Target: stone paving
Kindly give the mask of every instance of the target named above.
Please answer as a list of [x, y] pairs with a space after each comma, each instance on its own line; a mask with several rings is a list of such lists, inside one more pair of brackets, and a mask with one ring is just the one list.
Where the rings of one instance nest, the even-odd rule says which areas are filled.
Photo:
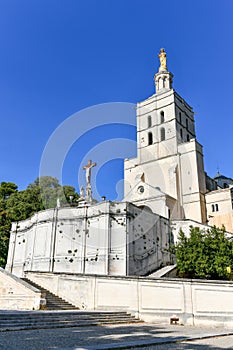
[[[233, 336], [225, 336], [223, 337], [217, 337], [205, 339], [201, 339], [194, 341], [185, 342], [168, 344], [164, 344], [155, 346], [143, 347], [137, 347], [136, 349], [138, 350], [163, 350], [167, 349], [182, 350], [212, 350], [225, 349], [232, 350], [233, 348]], [[135, 349], [135, 348], [128, 348], [131, 349]]]
[[[144, 323], [136, 325], [128, 324], [123, 325], [71, 328], [57, 329], [14, 331], [4, 332], [0, 333], [0, 350], [42, 350], [55, 349], [59, 350], [64, 349], [68, 350], [81, 349], [131, 349], [135, 348], [140, 349], [153, 349], [157, 350], [166, 349], [202, 350], [233, 349], [233, 333], [230, 329], [178, 326], [147, 324]], [[227, 334], [225, 336], [189, 341], [179, 342], [185, 337], [190, 338], [195, 337], [199, 338], [205, 335], [212, 336], [220, 335]]]

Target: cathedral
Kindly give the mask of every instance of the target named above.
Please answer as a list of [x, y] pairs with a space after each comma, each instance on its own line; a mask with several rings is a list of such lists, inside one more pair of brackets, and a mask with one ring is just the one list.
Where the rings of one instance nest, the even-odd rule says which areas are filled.
[[81, 196], [77, 207], [60, 207], [59, 202], [57, 208], [45, 210], [35, 214], [29, 219], [13, 224], [11, 233], [6, 270], [22, 278], [25, 273], [34, 271], [49, 272], [134, 276], [145, 276], [162, 267], [174, 263], [168, 247], [176, 241], [180, 228], [188, 233], [191, 225], [206, 229], [214, 225], [220, 227], [224, 226], [227, 232], [233, 233], [233, 180], [218, 173], [213, 179], [205, 173], [202, 145], [196, 139], [194, 113], [192, 108], [173, 88], [173, 75], [168, 69], [165, 49], [161, 49], [159, 55], [160, 67], [154, 76], [155, 94], [137, 104], [137, 158], [126, 159], [124, 163], [124, 199], [120, 202], [103, 201], [96, 204], [92, 199], [91, 180], [91, 169], [95, 164], [90, 161], [84, 168], [86, 172], [86, 196], [83, 187], [80, 191]]

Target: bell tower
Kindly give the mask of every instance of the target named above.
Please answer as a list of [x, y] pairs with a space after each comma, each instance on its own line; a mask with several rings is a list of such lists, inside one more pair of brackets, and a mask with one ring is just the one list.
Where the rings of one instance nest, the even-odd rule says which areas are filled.
[[192, 107], [173, 89], [173, 74], [167, 70], [167, 59], [165, 50], [162, 47], [158, 56], [160, 61], [160, 65], [158, 71], [154, 76], [156, 93], [149, 97], [145, 100], [137, 103], [137, 157], [125, 161], [125, 184], [124, 188], [125, 200], [130, 201], [137, 205], [147, 205], [155, 213], [175, 219], [192, 219], [199, 222], [206, 222], [205, 211], [204, 194], [206, 193], [205, 176], [203, 160], [202, 147], [196, 140], [194, 114]]

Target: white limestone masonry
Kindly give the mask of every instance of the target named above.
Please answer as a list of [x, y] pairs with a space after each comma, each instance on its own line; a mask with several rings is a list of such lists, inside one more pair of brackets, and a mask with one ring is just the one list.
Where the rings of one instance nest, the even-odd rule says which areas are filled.
[[82, 309], [91, 310], [125, 310], [145, 321], [150, 322], [169, 323], [171, 317], [175, 316], [179, 318], [179, 324], [191, 325], [218, 326], [233, 327], [233, 306], [232, 301], [233, 283], [231, 282], [178, 279], [134, 277], [107, 276], [68, 274], [33, 273], [28, 272], [27, 277], [52, 291]]
[[41, 292], [27, 283], [25, 282], [1, 268], [0, 269], [0, 310], [38, 310], [43, 301], [41, 297]]
[[6, 270], [20, 277], [24, 276], [25, 272], [30, 271], [64, 272], [111, 275], [143, 275], [158, 268], [163, 264], [171, 263], [171, 257], [168, 251], [171, 239], [171, 234], [169, 221], [145, 208], [139, 208], [130, 203], [118, 202], [102, 202], [95, 205], [78, 208], [58, 208], [39, 212], [27, 220], [16, 223], [12, 226]]

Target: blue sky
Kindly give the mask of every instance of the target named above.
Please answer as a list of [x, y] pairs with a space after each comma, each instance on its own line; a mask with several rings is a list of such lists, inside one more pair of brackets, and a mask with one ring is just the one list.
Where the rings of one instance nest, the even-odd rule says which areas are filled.
[[[71, 115], [85, 108], [98, 104], [113, 102], [128, 102], [133, 104], [146, 98], [154, 93], [153, 75], [157, 71], [159, 62], [157, 56], [160, 48], [164, 46], [167, 52], [168, 68], [174, 75], [174, 88], [193, 107], [196, 114], [196, 131], [198, 140], [204, 147], [205, 167], [210, 176], [214, 176], [219, 166], [221, 172], [233, 178], [232, 149], [233, 109], [232, 100], [233, 64], [233, 4], [232, 0], [178, 0], [174, 1], [136, 0], [0, 0], [0, 108], [1, 126], [0, 149], [0, 181], [14, 181], [21, 190], [38, 177], [41, 157], [45, 146], [51, 135], [58, 126]], [[130, 139], [135, 139], [135, 129], [131, 127], [111, 127], [106, 130], [97, 130], [77, 141], [70, 150], [64, 163], [62, 184], [70, 184], [78, 189], [77, 170], [80, 166], [81, 154], [85, 155], [96, 144], [108, 139], [124, 137]], [[100, 170], [96, 185], [100, 187], [99, 192], [112, 199], [116, 197], [115, 183], [122, 178], [122, 161], [118, 160], [106, 163]]]

